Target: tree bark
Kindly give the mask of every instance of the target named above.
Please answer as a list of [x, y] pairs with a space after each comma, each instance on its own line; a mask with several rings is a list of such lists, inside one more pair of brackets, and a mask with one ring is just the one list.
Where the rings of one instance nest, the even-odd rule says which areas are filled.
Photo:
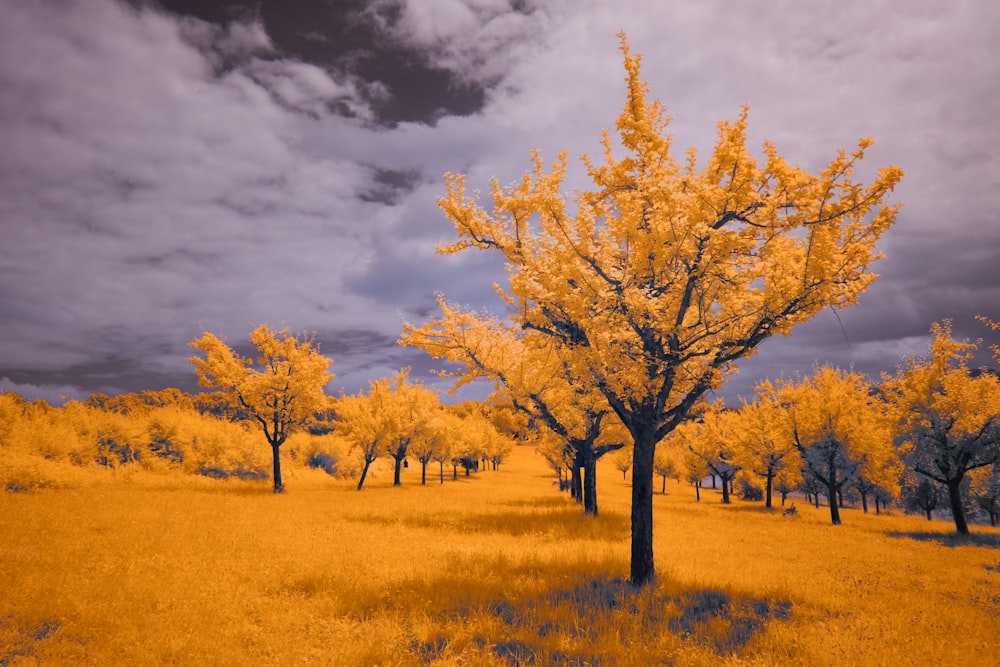
[[583, 485], [583, 493], [584, 513], [588, 515], [598, 516], [598, 508], [596, 486], [596, 461], [593, 456], [585, 457]]
[[839, 511], [838, 492], [835, 482], [835, 472], [831, 472], [830, 478], [831, 480], [828, 486], [828, 496], [832, 525], [841, 525], [841, 520]]
[[861, 498], [863, 510], [864, 513], [868, 513], [867, 493], [863, 491], [859, 491]]
[[696, 502], [700, 502], [700, 482], [696, 482], [694, 485], [696, 490]]
[[656, 442], [655, 433], [648, 426], [637, 435], [633, 433], [634, 447], [632, 471], [631, 540], [630, 583], [636, 587], [651, 583], [655, 578], [653, 546], [653, 466]]
[[366, 457], [365, 462], [362, 473], [357, 486], [358, 491], [362, 490], [363, 485], [365, 481], [369, 468], [373, 460]]
[[422, 468], [421, 477], [421, 485], [426, 485], [426, 479], [427, 461], [421, 461]]
[[952, 512], [957, 532], [962, 535], [969, 535], [969, 530], [964, 509], [961, 499], [961, 491], [960, 487], [961, 481], [961, 477], [949, 481], [947, 485]]
[[765, 507], [769, 509], [772, 508], [772, 487], [774, 474], [768, 473], [766, 477], [765, 496]]
[[725, 477], [722, 477], [722, 504], [730, 504], [729, 485]]
[[581, 467], [574, 462], [571, 471], [571, 497], [578, 503], [583, 503], [583, 493], [581, 471]]
[[440, 484], [443, 484], [444, 480], [443, 467], [443, 461], [439, 461]]
[[393, 486], [400, 486], [401, 482], [400, 479], [402, 463], [402, 457], [394, 457], [395, 464], [394, 465], [394, 477]]
[[273, 468], [273, 493], [279, 494], [284, 492], [284, 488], [281, 475], [280, 460], [280, 444], [272, 444]]
[[662, 479], [661, 494], [665, 496], [666, 490], [666, 479], [667, 479], [666, 475], [662, 475]]

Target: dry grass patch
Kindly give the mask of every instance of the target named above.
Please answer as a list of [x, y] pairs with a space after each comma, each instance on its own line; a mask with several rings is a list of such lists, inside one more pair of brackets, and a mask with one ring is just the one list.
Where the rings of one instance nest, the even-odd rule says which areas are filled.
[[501, 470], [422, 487], [413, 469], [398, 489], [382, 471], [359, 494], [350, 483], [299, 472], [286, 480], [290, 492], [274, 497], [265, 483], [140, 476], [0, 496], [0, 664], [324, 664], [337, 665], [678, 664], [989, 664], [997, 654], [996, 628], [1000, 614], [1000, 564], [995, 543], [1000, 531], [977, 528], [971, 542], [950, 544], [946, 522], [845, 511], [843, 527], [829, 526], [825, 508], [800, 507], [795, 519], [743, 503], [724, 508], [710, 490], [695, 504], [691, 488], [669, 485], [667, 495], [656, 497], [658, 586], [636, 590], [627, 585], [628, 487], [614, 469], [600, 469], [601, 518], [586, 517], [550, 484], [542, 462], [530, 449], [519, 447]]

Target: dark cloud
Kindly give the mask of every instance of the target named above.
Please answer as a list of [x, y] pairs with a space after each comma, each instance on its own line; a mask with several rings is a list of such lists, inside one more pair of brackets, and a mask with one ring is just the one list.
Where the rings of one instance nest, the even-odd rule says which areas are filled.
[[[234, 1], [0, 0], [0, 235], [0, 386], [35, 396], [194, 385], [187, 343], [207, 329], [238, 343], [258, 323], [316, 332], [337, 376], [330, 390], [355, 391], [405, 365], [442, 387], [425, 356], [395, 345], [403, 320], [418, 322], [435, 313], [434, 292], [468, 306], [499, 308], [491, 283], [504, 280], [502, 261], [484, 252], [441, 257], [433, 249], [455, 235], [435, 204], [444, 171], [465, 172], [470, 191], [517, 179], [535, 145], [551, 160], [559, 149], [599, 153], [599, 130], [612, 127], [624, 95], [615, 31], [626, 29], [634, 50], [645, 53], [644, 74], [673, 115], [675, 146], [711, 149], [716, 121], [732, 117], [749, 101], [751, 141], [772, 138], [792, 162], [814, 169], [864, 135], [877, 138], [858, 176], [870, 177], [879, 165], [898, 163], [908, 171], [895, 196], [907, 205], [883, 242], [878, 281], [838, 318], [827, 310], [789, 336], [771, 340], [733, 379], [726, 395], [744, 392], [763, 376], [808, 372], [814, 362], [828, 362], [876, 373], [926, 349], [930, 323], [951, 316], [961, 337], [993, 336], [971, 316], [994, 315], [1000, 288], [997, 212], [1000, 206], [1000, 91], [987, 83], [1000, 79], [995, 32], [1000, 6], [981, 0], [950, 5], [920, 0], [900, 8], [857, 1], [809, 4], [786, 1], [676, 3], [507, 0]], [[574, 163], [566, 189], [587, 184], [584, 171]]]

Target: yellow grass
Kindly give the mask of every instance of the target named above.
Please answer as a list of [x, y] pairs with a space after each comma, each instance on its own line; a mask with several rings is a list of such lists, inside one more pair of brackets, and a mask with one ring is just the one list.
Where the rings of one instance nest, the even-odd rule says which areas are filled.
[[1000, 531], [975, 526], [971, 543], [954, 542], [947, 523], [897, 515], [879, 517], [845, 509], [843, 526], [830, 527], [826, 507], [815, 510], [798, 501], [799, 517], [785, 517], [739, 501], [728, 507], [709, 489], [697, 505], [691, 488], [673, 483], [655, 500], [658, 585], [638, 592], [627, 586], [628, 487], [610, 464], [600, 470], [601, 518], [589, 519], [553, 487], [543, 461], [529, 448], [518, 447], [501, 470], [419, 487], [419, 467], [408, 468], [402, 488], [392, 488], [385, 468], [358, 494], [351, 483], [291, 468], [286, 496], [272, 496], [266, 483], [199, 480], [177, 476], [133, 475], [0, 496], [0, 665], [29, 664], [407, 665], [602, 664], [996, 665], [1000, 651]]

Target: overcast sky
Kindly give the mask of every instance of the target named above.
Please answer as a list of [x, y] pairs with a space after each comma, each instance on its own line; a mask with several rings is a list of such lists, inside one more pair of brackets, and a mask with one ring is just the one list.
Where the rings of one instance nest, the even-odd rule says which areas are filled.
[[625, 29], [634, 50], [644, 54], [644, 76], [673, 117], [674, 146], [710, 150], [717, 125], [749, 102], [751, 142], [772, 139], [791, 162], [815, 169], [862, 137], [875, 137], [864, 172], [892, 163], [907, 171], [894, 196], [906, 206], [882, 244], [881, 277], [852, 309], [824, 313], [784, 338], [773, 339], [733, 377], [726, 396], [748, 395], [759, 378], [808, 372], [816, 362], [829, 362], [875, 374], [926, 348], [931, 321], [953, 317], [959, 336], [987, 336], [974, 313], [1000, 318], [1000, 6], [992, 1], [767, 0], [680, 2], [568, 0], [0, 0], [0, 389], [48, 399], [196, 384], [187, 343], [208, 329], [239, 345], [257, 323], [317, 332], [323, 353], [333, 358], [330, 393], [353, 392], [407, 364], [420, 376], [436, 363], [396, 345], [403, 319], [419, 323], [434, 312], [434, 292], [471, 306], [497, 307], [490, 283], [502, 278], [502, 266], [485, 252], [437, 257], [434, 245], [454, 238], [454, 229], [436, 207], [445, 171], [466, 172], [470, 187], [485, 188], [490, 177], [512, 182], [526, 169], [534, 145], [552, 159], [560, 149], [595, 152], [601, 130], [611, 128], [624, 100], [624, 75], [615, 32]]

